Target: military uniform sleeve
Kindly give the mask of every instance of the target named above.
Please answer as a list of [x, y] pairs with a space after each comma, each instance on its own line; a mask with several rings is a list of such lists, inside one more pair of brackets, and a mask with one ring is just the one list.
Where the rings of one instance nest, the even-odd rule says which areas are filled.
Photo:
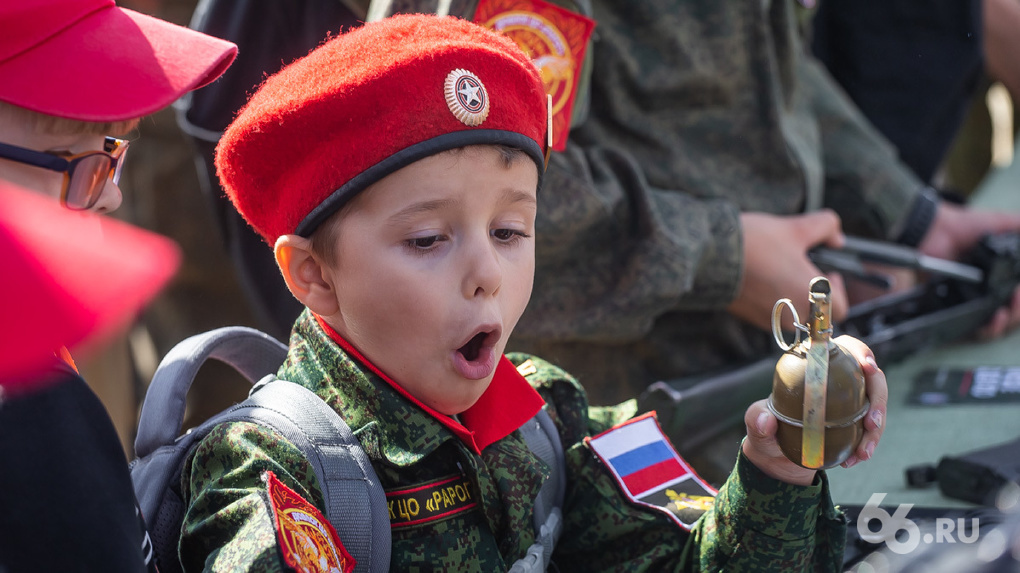
[[773, 571], [841, 571], [845, 539], [845, 519], [833, 506], [825, 473], [819, 472], [813, 485], [805, 487], [778, 481], [764, 474], [741, 453], [730, 477], [719, 491], [714, 508], [703, 516], [693, 530], [687, 558], [696, 570]]
[[660, 512], [640, 507], [626, 499], [609, 473], [584, 444], [574, 443], [567, 451], [568, 473], [571, 477], [564, 514], [565, 529], [554, 558], [561, 571], [783, 571], [841, 571], [845, 522], [830, 502], [826, 478], [821, 473], [815, 485], [805, 487], [783, 483], [766, 476], [741, 456], [730, 477], [720, 490], [714, 508], [703, 515], [690, 533], [683, 531], [668, 517]]
[[[846, 522], [832, 504], [825, 475], [821, 471], [814, 485], [806, 487], [783, 483], [764, 474], [741, 454], [731, 474], [719, 492], [714, 508], [703, 515], [689, 534], [664, 513], [637, 505], [625, 497], [610, 472], [585, 443], [585, 437], [603, 429], [606, 423], [619, 417], [607, 408], [596, 408], [597, 416], [591, 418], [584, 392], [572, 377], [542, 359], [530, 357], [537, 370], [529, 379], [553, 408], [551, 414], [559, 429], [565, 450], [568, 484], [563, 510], [564, 528], [553, 559], [560, 571], [743, 571], [841, 571]], [[619, 414], [630, 413], [631, 404], [621, 404]], [[518, 363], [522, 355], [510, 355]]]
[[871, 124], [814, 58], [803, 57], [797, 68], [801, 83], [816, 114], [822, 143], [825, 180], [824, 205], [840, 213], [845, 233], [897, 241], [906, 227], [909, 219], [925, 185], [899, 160], [897, 151]]
[[271, 471], [286, 485], [322, 511], [323, 505], [321, 491], [313, 470], [296, 447], [278, 435], [256, 424], [244, 422], [234, 422], [217, 426], [202, 440], [182, 471], [181, 490], [186, 509], [181, 537], [180, 558], [184, 571], [241, 571], [280, 572], [285, 571], [277, 542], [277, 535], [263, 477], [264, 472]]
[[565, 152], [553, 154], [540, 192], [536, 236], [536, 270], [534, 296], [518, 327], [529, 338], [610, 342], [638, 340], [648, 332], [657, 317], [670, 310], [725, 308], [736, 295], [741, 277], [743, 248], [738, 206], [722, 199], [699, 199], [682, 192], [657, 189], [649, 185], [636, 163], [624, 150], [596, 144], [584, 147], [570, 141]]

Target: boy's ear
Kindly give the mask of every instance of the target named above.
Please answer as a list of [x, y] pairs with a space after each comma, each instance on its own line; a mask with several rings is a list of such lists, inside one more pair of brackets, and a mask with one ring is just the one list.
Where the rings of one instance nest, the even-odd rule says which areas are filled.
[[311, 250], [311, 240], [297, 235], [282, 235], [277, 240], [274, 247], [275, 258], [290, 292], [305, 306], [320, 316], [331, 316], [339, 311], [335, 290], [321, 263]]

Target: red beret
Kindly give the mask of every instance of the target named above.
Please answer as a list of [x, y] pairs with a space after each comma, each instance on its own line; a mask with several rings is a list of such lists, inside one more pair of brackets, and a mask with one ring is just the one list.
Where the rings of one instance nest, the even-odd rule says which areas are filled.
[[478, 144], [504, 144], [524, 149], [543, 172], [546, 143], [547, 106], [541, 77], [529, 58], [509, 38], [458, 18], [404, 14], [371, 23], [334, 38], [266, 80], [225, 132], [217, 148], [216, 168], [223, 187], [240, 213], [271, 244], [283, 233], [307, 236], [358, 192], [396, 170], [428, 156], [454, 148]]

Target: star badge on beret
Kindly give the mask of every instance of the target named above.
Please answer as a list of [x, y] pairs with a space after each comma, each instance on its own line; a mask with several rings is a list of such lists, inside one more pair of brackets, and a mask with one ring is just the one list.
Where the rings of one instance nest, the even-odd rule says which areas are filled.
[[466, 70], [457, 68], [451, 71], [446, 78], [444, 89], [446, 100], [450, 110], [457, 119], [469, 127], [475, 127], [484, 122], [489, 112], [489, 100], [486, 89], [477, 76]]

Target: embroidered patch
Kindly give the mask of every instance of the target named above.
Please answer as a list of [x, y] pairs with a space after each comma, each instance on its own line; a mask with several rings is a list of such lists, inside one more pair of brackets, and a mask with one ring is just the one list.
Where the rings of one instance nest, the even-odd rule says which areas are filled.
[[474, 508], [478, 505], [472, 493], [470, 480], [461, 475], [454, 475], [404, 489], [386, 491], [387, 502], [392, 529], [399, 529], [445, 519]]
[[472, 127], [477, 126], [484, 122], [489, 112], [489, 97], [483, 83], [472, 73], [463, 69], [455, 69], [448, 74], [444, 87], [445, 97], [450, 111], [464, 124]]
[[355, 559], [350, 555], [342, 544], [334, 528], [316, 508], [297, 493], [278, 480], [273, 472], [269, 471], [262, 475], [268, 489], [268, 496], [272, 506], [277, 533], [278, 544], [284, 561], [298, 573], [324, 572], [329, 573], [351, 573], [356, 565]]
[[625, 495], [634, 502], [666, 513], [685, 530], [689, 531], [694, 523], [702, 514], [713, 506], [717, 491], [695, 473], [689, 465], [675, 450], [662, 431], [653, 413], [649, 413], [623, 423], [594, 437], [585, 439], [589, 446], [610, 470]]
[[552, 123], [553, 149], [562, 151], [565, 147], [571, 123], [574, 101], [589, 40], [596, 23], [591, 19], [542, 0], [481, 0], [476, 11], [474, 21], [488, 28], [502, 32], [512, 39], [532, 60], [540, 72], [546, 92], [552, 98]]

